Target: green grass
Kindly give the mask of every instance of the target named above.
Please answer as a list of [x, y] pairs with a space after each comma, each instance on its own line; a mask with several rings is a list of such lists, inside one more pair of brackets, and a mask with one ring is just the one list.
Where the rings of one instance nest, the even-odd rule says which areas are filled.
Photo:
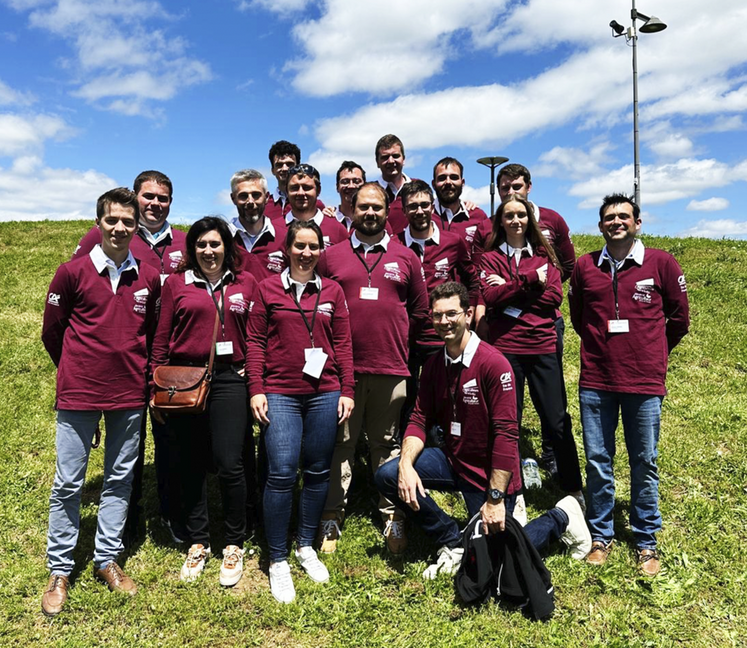
[[[45, 545], [49, 494], [54, 471], [54, 369], [39, 340], [46, 291], [57, 265], [66, 260], [89, 223], [0, 223], [0, 422], [0, 646], [58, 645], [63, 646], [419, 646], [729, 646], [746, 645], [747, 572], [741, 552], [747, 522], [747, 242], [645, 238], [646, 244], [673, 252], [687, 273], [691, 303], [692, 330], [671, 358], [660, 445], [661, 499], [665, 527], [659, 538], [665, 568], [656, 580], [638, 577], [627, 519], [629, 503], [626, 455], [622, 446], [617, 457], [619, 543], [606, 566], [597, 570], [555, 552], [546, 558], [556, 587], [556, 613], [549, 623], [534, 623], [493, 603], [479, 608], [463, 607], [448, 578], [426, 583], [419, 577], [435, 549], [422, 534], [412, 530], [410, 547], [401, 561], [387, 557], [373, 513], [374, 492], [364, 470], [359, 470], [350, 513], [338, 553], [324, 559], [332, 575], [328, 586], [314, 585], [293, 566], [298, 595], [295, 605], [281, 606], [269, 595], [261, 537], [237, 589], [225, 591], [218, 585], [218, 560], [210, 562], [201, 581], [186, 586], [177, 580], [183, 554], [170, 544], [157, 519], [151, 455], [146, 466], [147, 540], [126, 557], [126, 568], [141, 588], [134, 599], [111, 594], [92, 577], [93, 534], [102, 469], [102, 450], [93, 451], [83, 503], [81, 537], [76, 556], [78, 566], [67, 609], [51, 622], [40, 614], [40, 596], [46, 582]], [[575, 386], [578, 376], [578, 339], [572, 331], [566, 332], [566, 374], [577, 441], [582, 448]], [[552, 505], [561, 494], [551, 488], [529, 494], [530, 516]], [[523, 436], [529, 449], [539, 450], [539, 423], [528, 405]], [[601, 237], [575, 236], [579, 254], [600, 247]], [[465, 510], [455, 497], [445, 496], [440, 500], [462, 517]], [[213, 519], [215, 546], [220, 546], [220, 519]]]

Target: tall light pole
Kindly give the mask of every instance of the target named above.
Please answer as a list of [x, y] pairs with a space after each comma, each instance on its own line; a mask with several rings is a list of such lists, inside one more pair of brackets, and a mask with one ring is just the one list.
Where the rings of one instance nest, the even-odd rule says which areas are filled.
[[490, 186], [491, 204], [490, 217], [492, 220], [494, 213], [495, 180], [495, 169], [509, 160], [507, 157], [495, 156], [491, 156], [487, 157], [478, 158], [477, 162], [491, 169], [491, 181]]
[[627, 43], [632, 44], [633, 90], [633, 118], [634, 140], [634, 190], [635, 202], [640, 208], [640, 161], [638, 115], [638, 97], [637, 44], [638, 37], [636, 27], [636, 20], [646, 21], [640, 28], [640, 33], [655, 33], [666, 29], [667, 25], [654, 16], [647, 16], [637, 11], [634, 0], [632, 0], [631, 18], [632, 24], [627, 30], [615, 20], [611, 21], [609, 25], [613, 31], [613, 37], [617, 38], [624, 35]]

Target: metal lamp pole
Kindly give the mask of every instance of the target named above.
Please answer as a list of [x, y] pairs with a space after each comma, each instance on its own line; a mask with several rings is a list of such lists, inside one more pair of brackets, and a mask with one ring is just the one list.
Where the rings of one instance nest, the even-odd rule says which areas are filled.
[[483, 157], [476, 160], [480, 164], [490, 168], [491, 172], [490, 192], [491, 198], [490, 218], [492, 219], [495, 211], [494, 207], [495, 187], [495, 169], [509, 160], [507, 157], [493, 156], [488, 157]]

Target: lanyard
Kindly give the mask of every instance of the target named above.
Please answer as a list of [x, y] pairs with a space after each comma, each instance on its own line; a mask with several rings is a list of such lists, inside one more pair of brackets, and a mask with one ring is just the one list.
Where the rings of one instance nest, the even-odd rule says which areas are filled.
[[305, 325], [310, 336], [312, 348], [314, 345], [313, 332], [321, 294], [321, 289], [317, 288], [317, 295], [311, 322], [309, 322], [303, 308], [301, 307], [299, 299], [297, 295], [295, 285], [291, 284], [290, 291], [293, 299], [303, 319]]
[[457, 417], [456, 402], [456, 396], [464, 367], [464, 350], [459, 359], [460, 366], [458, 371], [453, 390], [449, 380], [449, 369], [453, 362], [446, 366], [447, 387], [452, 408], [452, 422], [456, 422]]
[[614, 298], [615, 306], [615, 319], [618, 320], [620, 319], [619, 314], [618, 287], [618, 271], [615, 261], [611, 265], [612, 282]]
[[150, 242], [143, 233], [142, 230], [138, 230], [138, 235], [152, 250], [158, 257], [160, 261], [161, 271], [162, 274], [164, 269], [163, 264], [163, 259], [165, 251], [165, 247], [159, 251], [158, 246], [150, 243]]
[[384, 253], [384, 250], [381, 251], [378, 258], [372, 267], [369, 267], [365, 260], [364, 256], [360, 254], [358, 250], [354, 248], [353, 251], [365, 268], [368, 274], [368, 287], [371, 288], [371, 277], [373, 272], [383, 257]]
[[224, 303], [224, 284], [221, 278], [219, 298], [216, 298], [215, 293], [209, 281], [207, 281], [208, 291], [215, 305], [221, 324], [221, 328], [222, 338], [225, 339], [225, 335], [224, 324], [225, 320]]

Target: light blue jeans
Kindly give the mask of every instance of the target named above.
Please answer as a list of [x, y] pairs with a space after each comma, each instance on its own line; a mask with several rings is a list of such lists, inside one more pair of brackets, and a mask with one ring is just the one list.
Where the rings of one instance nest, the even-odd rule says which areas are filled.
[[613, 463], [616, 450], [615, 435], [619, 415], [621, 414], [631, 474], [631, 495], [630, 524], [638, 548], [656, 548], [655, 534], [661, 530], [662, 522], [658, 504], [658, 487], [659, 481], [657, 463], [661, 411], [663, 396], [613, 392], [584, 388], [579, 388], [580, 411], [587, 464], [587, 518], [593, 540], [601, 540], [607, 543], [614, 538], [613, 517], [615, 489]]
[[[57, 452], [56, 471], [51, 495], [47, 547], [48, 566], [51, 574], [68, 576], [74, 568], [73, 552], [77, 543], [80, 524], [80, 503], [93, 437], [103, 412], [59, 410], [57, 416], [56, 448]], [[138, 456], [139, 437], [143, 408], [133, 410], [103, 411], [106, 425], [104, 459], [104, 473], [100, 499], [93, 561], [96, 569], [100, 569], [116, 559], [123, 549], [122, 539], [131, 491], [134, 467]]]

